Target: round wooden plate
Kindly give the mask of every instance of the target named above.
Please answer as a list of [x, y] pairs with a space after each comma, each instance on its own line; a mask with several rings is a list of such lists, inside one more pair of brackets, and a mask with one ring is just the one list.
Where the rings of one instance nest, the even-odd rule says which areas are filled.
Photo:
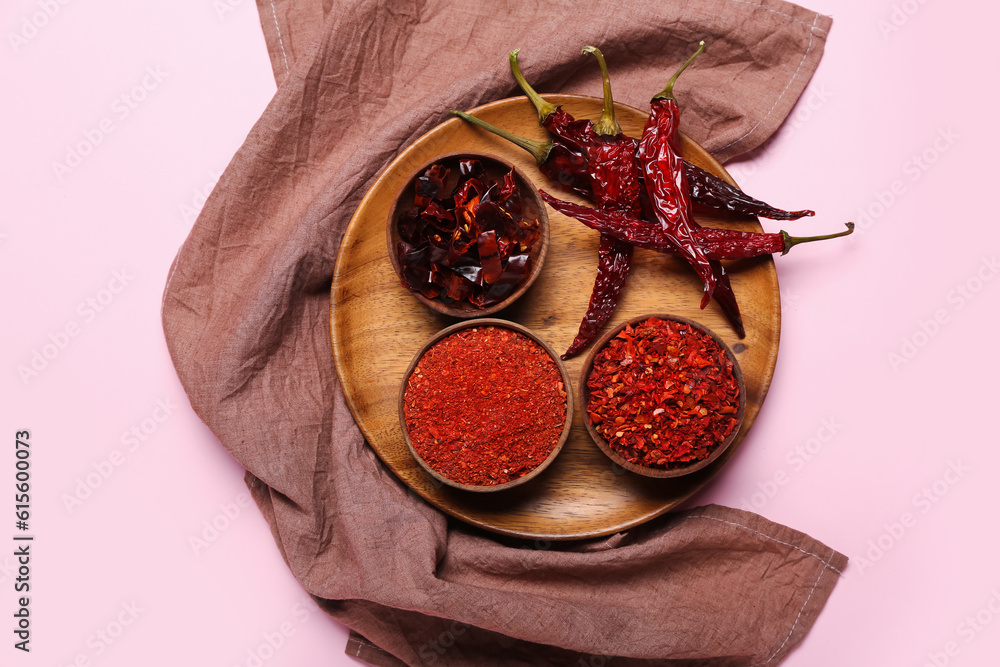
[[[777, 276], [770, 256], [730, 264], [731, 278], [746, 328], [746, 338], [738, 339], [714, 301], [704, 310], [698, 309], [702, 287], [695, 273], [679, 260], [636, 248], [627, 287], [608, 328], [642, 313], [668, 312], [696, 320], [718, 333], [734, 351], [743, 369], [747, 393], [746, 413], [740, 432], [725, 454], [705, 469], [683, 477], [667, 479], [647, 478], [622, 470], [601, 453], [584, 428], [582, 412], [576, 410], [571, 434], [560, 456], [541, 475], [522, 486], [495, 494], [474, 494], [447, 487], [428, 475], [411, 456], [398, 423], [397, 400], [401, 380], [414, 354], [432, 334], [456, 322], [422, 304], [401, 285], [391, 265], [385, 246], [385, 220], [397, 189], [419, 167], [439, 155], [461, 151], [482, 152], [504, 156], [535, 181], [535, 185], [563, 199], [587, 203], [548, 184], [526, 151], [454, 117], [420, 137], [390, 164], [362, 200], [345, 233], [333, 276], [331, 318], [332, 347], [338, 376], [353, 415], [370, 445], [385, 463], [411, 489], [439, 509], [463, 521], [500, 534], [542, 540], [560, 540], [597, 537], [628, 529], [669, 511], [697, 492], [732, 456], [755, 421], [771, 381], [778, 349], [780, 314]], [[518, 302], [496, 316], [526, 325], [561, 353], [571, 344], [586, 308], [596, 272], [598, 234], [550, 209], [550, 249], [539, 279]], [[520, 135], [543, 140], [548, 138], [527, 98], [517, 96], [472, 109], [474, 115]], [[565, 95], [544, 96], [578, 118], [598, 119], [602, 104], [599, 98]], [[725, 170], [701, 147], [683, 136], [682, 151], [687, 160], [732, 182]], [[618, 120], [626, 134], [639, 137], [647, 115], [638, 109], [616, 104]], [[755, 218], [697, 215], [703, 225], [762, 231]], [[579, 390], [580, 373], [585, 353], [565, 363]]]

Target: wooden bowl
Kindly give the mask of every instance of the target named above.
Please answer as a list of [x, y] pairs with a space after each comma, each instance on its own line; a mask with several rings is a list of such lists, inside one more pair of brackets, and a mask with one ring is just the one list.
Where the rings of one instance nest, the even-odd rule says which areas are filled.
[[[590, 352], [584, 362], [580, 381], [581, 409], [587, 431], [602, 452], [623, 469], [648, 477], [663, 478], [679, 477], [693, 473], [706, 467], [722, 455], [737, 436], [742, 425], [747, 403], [746, 388], [742, 371], [733, 352], [720, 337], [708, 328], [693, 320], [675, 315], [661, 314], [646, 314], [631, 318], [609, 331], [593, 344]], [[735, 426], [727, 438], [711, 452], [710, 456], [679, 468], [665, 469], [642, 466], [629, 462], [612, 449], [590, 421], [588, 408], [590, 396], [588, 381], [597, 355], [609, 342], [629, 325], [635, 325], [652, 317], [684, 323], [706, 334], [720, 346], [733, 365], [733, 371], [739, 392]]]
[[401, 268], [397, 254], [397, 248], [400, 238], [397, 222], [403, 213], [414, 208], [413, 199], [416, 179], [434, 164], [442, 164], [451, 170], [446, 183], [446, 190], [450, 190], [458, 180], [458, 164], [461, 159], [476, 159], [480, 161], [488, 174], [497, 178], [513, 169], [521, 200], [524, 217], [538, 219], [541, 236], [530, 250], [531, 269], [512, 293], [504, 300], [485, 308], [479, 308], [467, 302], [449, 304], [437, 299], [430, 299], [419, 293], [411, 292], [413, 296], [433, 310], [449, 316], [460, 318], [484, 317], [495, 313], [513, 303], [525, 293], [540, 274], [549, 245], [549, 222], [547, 210], [531, 180], [525, 177], [514, 165], [503, 158], [494, 155], [462, 152], [444, 154], [424, 164], [410, 176], [396, 193], [391, 206], [387, 222], [387, 238], [390, 262], [397, 275], [401, 277]]
[[[488, 318], [464, 321], [443, 329], [424, 344], [414, 357], [404, 374], [398, 396], [398, 413], [400, 425], [407, 447], [419, 465], [432, 477], [445, 485], [466, 491], [479, 492], [491, 492], [509, 489], [523, 484], [536, 477], [555, 460], [569, 436], [572, 424], [574, 404], [571, 379], [558, 354], [546, 343], [530, 330], [513, 322], [499, 319]], [[428, 465], [415, 449], [409, 435], [404, 413], [404, 397], [409, 379], [414, 369], [427, 351], [436, 343], [456, 332], [465, 329], [480, 327], [502, 327], [522, 334], [543, 348], [558, 368], [566, 395], [566, 412], [563, 429], [557, 443], [546, 459], [533, 469], [517, 478], [504, 483], [489, 486], [465, 484], [449, 479]]]

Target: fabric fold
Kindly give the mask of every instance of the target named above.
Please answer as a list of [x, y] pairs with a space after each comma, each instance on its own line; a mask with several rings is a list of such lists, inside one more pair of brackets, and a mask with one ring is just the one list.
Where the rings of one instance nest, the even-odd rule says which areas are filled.
[[663, 517], [627, 533], [584, 544], [512, 544], [448, 519], [409, 490], [381, 464], [353, 421], [336, 378], [330, 348], [330, 284], [340, 240], [360, 199], [394, 154], [445, 118], [450, 108], [467, 108], [514, 94], [506, 53], [519, 47], [525, 74], [541, 92], [600, 92], [599, 72], [579, 51], [584, 44], [600, 46], [612, 68], [616, 99], [643, 108], [700, 38], [710, 47], [678, 87], [684, 130], [722, 160], [757, 146], [773, 132], [791, 109], [819, 61], [831, 20], [802, 8], [774, 0], [637, 1], [626, 6], [609, 3], [457, 3], [440, 0], [257, 1], [279, 89], [218, 183], [174, 262], [165, 289], [162, 316], [168, 348], [193, 408], [247, 471], [247, 482], [291, 571], [323, 608], [355, 631], [348, 652], [377, 665], [591, 665], [613, 656], [617, 665], [776, 665], [809, 631], [847, 559], [810, 537], [747, 512], [712, 506]]

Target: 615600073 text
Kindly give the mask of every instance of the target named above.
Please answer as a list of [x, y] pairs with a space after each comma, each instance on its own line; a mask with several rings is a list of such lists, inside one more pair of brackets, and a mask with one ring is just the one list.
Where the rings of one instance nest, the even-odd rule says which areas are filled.
[[27, 533], [31, 517], [30, 494], [31, 471], [30, 466], [31, 450], [30, 431], [22, 430], [15, 433], [15, 519], [14, 526], [17, 531], [14, 535], [14, 555], [17, 560], [18, 569], [14, 584], [14, 592], [18, 595], [13, 616], [15, 625], [13, 630], [16, 640], [14, 644], [15, 648], [26, 652], [30, 651], [30, 590], [30, 571], [32, 536]]

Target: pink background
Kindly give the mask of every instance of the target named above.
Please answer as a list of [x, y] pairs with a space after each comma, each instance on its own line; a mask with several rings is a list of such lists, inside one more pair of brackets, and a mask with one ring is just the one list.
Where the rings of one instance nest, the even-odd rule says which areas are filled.
[[[160, 299], [169, 266], [205, 197], [275, 90], [254, 3], [250, 0], [142, 3], [8, 0], [0, 11], [3, 158], [0, 162], [0, 275], [3, 299], [0, 432], [0, 546], [13, 544], [14, 431], [32, 430], [32, 654], [13, 650], [13, 548], [0, 547], [0, 663], [63, 666], [249, 665], [302, 667], [358, 664], [343, 654], [347, 630], [320, 613], [289, 573], [243, 484], [242, 471], [191, 410], [166, 352], [159, 317]], [[958, 13], [954, 3], [922, 0], [810, 1], [809, 6], [836, 19], [821, 66], [789, 119], [768, 146], [729, 168], [746, 190], [776, 204], [817, 209], [815, 221], [764, 225], [768, 230], [833, 231], [845, 220], [858, 221], [859, 231], [848, 241], [798, 248], [778, 262], [784, 312], [780, 356], [766, 407], [735, 459], [696, 502], [742, 506], [810, 534], [852, 557], [851, 564], [811, 633], [785, 663], [790, 667], [993, 664], [1000, 649], [1000, 575], [996, 567], [997, 429], [986, 425], [997, 398], [997, 353], [983, 344], [996, 337], [1000, 220], [977, 200], [996, 201], [994, 174], [985, 166], [997, 153], [994, 26], [1000, 12], [992, 2]], [[81, 143], [86, 156], [66, 156]]]

